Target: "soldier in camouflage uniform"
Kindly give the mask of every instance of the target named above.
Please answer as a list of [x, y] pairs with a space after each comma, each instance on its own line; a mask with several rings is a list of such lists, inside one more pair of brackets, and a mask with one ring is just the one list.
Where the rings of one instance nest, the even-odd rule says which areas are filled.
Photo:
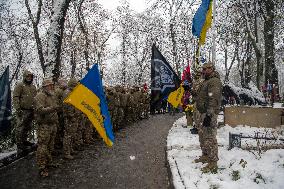
[[58, 119], [59, 123], [58, 125], [57, 132], [55, 140], [55, 148], [60, 149], [63, 147], [63, 143], [64, 129], [64, 125], [63, 108], [63, 100], [64, 102], [63, 95], [65, 89], [66, 91], [67, 85], [67, 81], [63, 79], [59, 79], [58, 82], [58, 84], [55, 90], [55, 96], [57, 103], [57, 104], [59, 107], [57, 114], [58, 114]]
[[[76, 138], [76, 134], [78, 127], [78, 123], [80, 115], [81, 117], [81, 112], [71, 105], [64, 102], [63, 107], [64, 121], [65, 125], [64, 132], [63, 144], [64, 158], [70, 160], [75, 158], [71, 155], [74, 151], [73, 146]], [[77, 84], [79, 82], [74, 78], [70, 78], [69, 82], [68, 80], [68, 85], [66, 90], [64, 91], [63, 96], [64, 99], [68, 97], [68, 96], [72, 91]]]
[[116, 86], [115, 89], [115, 94], [114, 92], [115, 97], [114, 101], [114, 105], [117, 109], [117, 113], [115, 118], [116, 122], [116, 124], [115, 124], [117, 128], [115, 129], [120, 129], [120, 128], [122, 124], [122, 122], [124, 118], [124, 112], [125, 114], [123, 107], [122, 108], [121, 98], [122, 100], [121, 86]]
[[201, 120], [203, 132], [204, 142], [204, 149], [206, 153], [208, 162], [206, 166], [201, 169], [203, 173], [212, 172], [216, 172], [218, 168], [217, 165], [217, 161], [219, 160], [218, 155], [218, 146], [216, 137], [217, 133], [217, 117], [220, 110], [222, 93], [222, 84], [218, 72], [216, 72], [212, 63], [205, 63], [203, 66], [203, 72], [205, 79], [200, 88], [200, 91], [196, 101], [196, 105], [198, 110], [201, 114]]
[[77, 150], [78, 151], [82, 151], [84, 150], [83, 141], [83, 133], [85, 129], [86, 124], [85, 119], [85, 114], [82, 112], [76, 109], [78, 112], [78, 120], [81, 120], [76, 122], [78, 122], [77, 129], [75, 133], [75, 135], [73, 143], [73, 149]]
[[55, 138], [58, 121], [57, 111], [59, 107], [57, 105], [54, 94], [54, 85], [52, 79], [45, 79], [42, 84], [43, 90], [36, 95], [35, 100], [35, 104], [36, 120], [38, 124], [37, 132], [38, 138], [38, 145], [36, 155], [36, 159], [40, 172], [40, 176], [44, 177], [48, 176], [48, 166], [55, 166], [52, 162], [52, 158], [51, 154], [54, 147], [54, 138]]
[[133, 88], [131, 88], [129, 92], [128, 103], [126, 109], [127, 118], [130, 123], [134, 122], [136, 117], [135, 114], [136, 102], [134, 96], [135, 89]]
[[128, 115], [126, 114], [127, 106], [129, 99], [129, 95], [127, 95], [126, 89], [122, 88], [121, 91], [121, 95], [120, 99], [122, 110], [123, 108], [124, 116], [122, 121], [125, 123], [128, 119]]
[[13, 105], [16, 111], [16, 118], [17, 122], [15, 130], [15, 135], [18, 152], [19, 153], [26, 153], [26, 150], [33, 144], [27, 141], [28, 134], [31, 130], [32, 126], [32, 121], [34, 118], [34, 98], [37, 94], [36, 87], [32, 84], [33, 80], [33, 75], [30, 71], [25, 70], [23, 74], [23, 81], [17, 84], [14, 89], [13, 94]]
[[148, 96], [147, 91], [144, 90], [144, 88], [141, 92], [141, 101], [142, 117], [144, 118], [148, 118], [148, 110], [149, 112], [148, 107], [148, 103], [147, 105], [148, 101], [147, 103], [148, 98], [147, 100]]
[[91, 122], [85, 114], [84, 117], [84, 121], [83, 119], [85, 127], [83, 131], [83, 139], [84, 143], [88, 145], [93, 144], [94, 144], [93, 133], [93, 126]]
[[150, 104], [150, 95], [146, 92], [144, 93], [145, 97], [145, 104], [144, 104], [145, 118], [148, 119], [149, 118]]
[[115, 91], [113, 88], [109, 87], [107, 88], [106, 89], [106, 93], [108, 105], [108, 109], [109, 109], [112, 122], [112, 124], [115, 131], [116, 129], [116, 123], [117, 111], [117, 107], [115, 105], [116, 96]]
[[141, 107], [142, 109], [141, 104], [141, 93], [138, 86], [135, 86], [134, 88], [134, 92], [133, 94], [135, 102], [134, 106], [134, 110], [135, 120], [133, 121], [139, 121], [137, 120], [141, 119]]

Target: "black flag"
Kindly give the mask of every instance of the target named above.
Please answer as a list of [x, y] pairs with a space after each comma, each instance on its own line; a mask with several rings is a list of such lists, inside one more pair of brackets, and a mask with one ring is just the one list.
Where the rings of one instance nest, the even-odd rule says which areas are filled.
[[10, 129], [11, 123], [12, 114], [11, 113], [11, 93], [9, 79], [9, 66], [8, 66], [2, 75], [0, 79], [0, 120], [0, 135], [6, 131]]
[[156, 47], [154, 44], [152, 47], [151, 68], [151, 113], [154, 113], [156, 108], [157, 108], [163, 99], [167, 99], [167, 98], [170, 93], [178, 88], [181, 82], [179, 78], [170, 65], [160, 52]]

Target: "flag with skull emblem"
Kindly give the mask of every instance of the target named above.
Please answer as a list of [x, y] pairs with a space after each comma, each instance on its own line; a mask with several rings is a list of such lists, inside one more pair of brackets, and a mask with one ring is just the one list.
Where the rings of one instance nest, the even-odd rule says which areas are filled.
[[181, 82], [179, 77], [178, 76], [174, 71], [163, 55], [161, 53], [156, 47], [154, 44], [152, 47], [151, 69], [151, 101], [150, 103], [151, 113], [154, 113], [157, 108], [159, 107], [162, 102], [162, 100], [167, 100], [168, 95], [179, 87]]

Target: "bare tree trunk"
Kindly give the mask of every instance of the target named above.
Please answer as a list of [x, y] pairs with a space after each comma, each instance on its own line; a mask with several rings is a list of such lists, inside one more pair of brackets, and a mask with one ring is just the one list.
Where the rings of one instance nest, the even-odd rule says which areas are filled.
[[77, 15], [80, 28], [80, 29], [82, 32], [84, 36], [85, 43], [84, 44], [84, 52], [83, 50], [85, 60], [86, 62], [86, 70], [88, 71], [90, 68], [89, 53], [89, 49], [90, 43], [88, 37], [89, 36], [88, 31], [84, 23], [84, 19], [82, 11], [82, 5], [84, 1], [85, 0], [81, 0], [79, 3], [78, 9], [77, 11]]
[[177, 75], [180, 77], [181, 76], [180, 69], [180, 65], [178, 61], [177, 60], [177, 43], [175, 37], [174, 29], [173, 27], [173, 23], [170, 23], [170, 31], [172, 43], [172, 50], [173, 58], [173, 62], [176, 68]]
[[[260, 88], [260, 81], [261, 77], [263, 74], [263, 68], [262, 55], [261, 55], [259, 50], [255, 45], [254, 47], [254, 48], [256, 55], [257, 72], [256, 75], [256, 85], [259, 90]], [[258, 3], [256, 1], [254, 4], [254, 10], [256, 14], [254, 16], [254, 29], [255, 43], [257, 43], [252, 45], [254, 45], [259, 44], [259, 40], [258, 25], [259, 25], [258, 22], [259, 17], [258, 13], [257, 8]], [[254, 41], [252, 40], [251, 40], [252, 42]]]
[[277, 83], [278, 81], [278, 73], [276, 69], [275, 62], [275, 53], [274, 48], [275, 50], [274, 41], [275, 26], [274, 19], [275, 18], [274, 9], [275, 5], [273, 0], [266, 0], [262, 3], [264, 3], [266, 11], [266, 15], [264, 18], [264, 30], [265, 50], [265, 81], [267, 84], [268, 80], [272, 83]]
[[51, 20], [51, 24], [48, 30], [48, 53], [46, 64], [46, 70], [45, 75], [49, 77], [51, 77], [56, 81], [57, 81], [60, 75], [61, 61], [60, 54], [61, 56], [61, 49], [63, 34], [65, 18], [69, 5], [69, 4], [71, 0], [58, 0], [54, 2], [52, 19]]
[[30, 7], [29, 2], [28, 0], [25, 0], [25, 5], [27, 9], [29, 17], [30, 21], [31, 20], [33, 28], [35, 40], [36, 40], [37, 50], [39, 58], [40, 64], [44, 74], [45, 74], [45, 61], [43, 53], [42, 43], [39, 35], [38, 26], [40, 20], [42, 4], [42, 0], [38, 0], [38, 8], [36, 16], [36, 18], [32, 15]]
[[70, 61], [71, 65], [71, 77], [75, 77], [76, 65], [76, 50], [74, 49], [72, 49], [71, 56], [71, 63]]
[[235, 62], [238, 51], [238, 47], [239, 49], [238, 45], [236, 45], [233, 58], [228, 69], [228, 67], [226, 67], [226, 73], [224, 83], [229, 82], [229, 76], [234, 63]]

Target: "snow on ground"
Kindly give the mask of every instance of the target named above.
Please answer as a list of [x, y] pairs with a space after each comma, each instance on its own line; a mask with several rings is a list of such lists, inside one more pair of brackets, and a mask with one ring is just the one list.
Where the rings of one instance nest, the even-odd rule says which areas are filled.
[[283, 106], [284, 108], [283, 103], [274, 103], [273, 106], [273, 108], [283, 108]]
[[[229, 142], [229, 131], [236, 134], [241, 133], [245, 135], [253, 135], [257, 132], [271, 132], [271, 129], [263, 129], [246, 126], [239, 126], [234, 128], [227, 126], [218, 129], [217, 137], [219, 149], [218, 174], [203, 174], [199, 169], [205, 166], [201, 163], [193, 163], [194, 159], [201, 155], [201, 151], [199, 146], [198, 135], [192, 135], [190, 132], [190, 128], [186, 127], [186, 120], [185, 116], [175, 122], [175, 123], [169, 132], [167, 139], [168, 159], [173, 177], [173, 183], [176, 189], [182, 188], [197, 189], [209, 189], [213, 188], [226, 189], [238, 189], [242, 188], [257, 189], [280, 189], [284, 188], [284, 149], [272, 149], [262, 153], [260, 157], [246, 150], [235, 148], [228, 150]], [[252, 139], [247, 139], [245, 143], [252, 144], [256, 140]], [[274, 132], [283, 135], [283, 131], [281, 132]]]

